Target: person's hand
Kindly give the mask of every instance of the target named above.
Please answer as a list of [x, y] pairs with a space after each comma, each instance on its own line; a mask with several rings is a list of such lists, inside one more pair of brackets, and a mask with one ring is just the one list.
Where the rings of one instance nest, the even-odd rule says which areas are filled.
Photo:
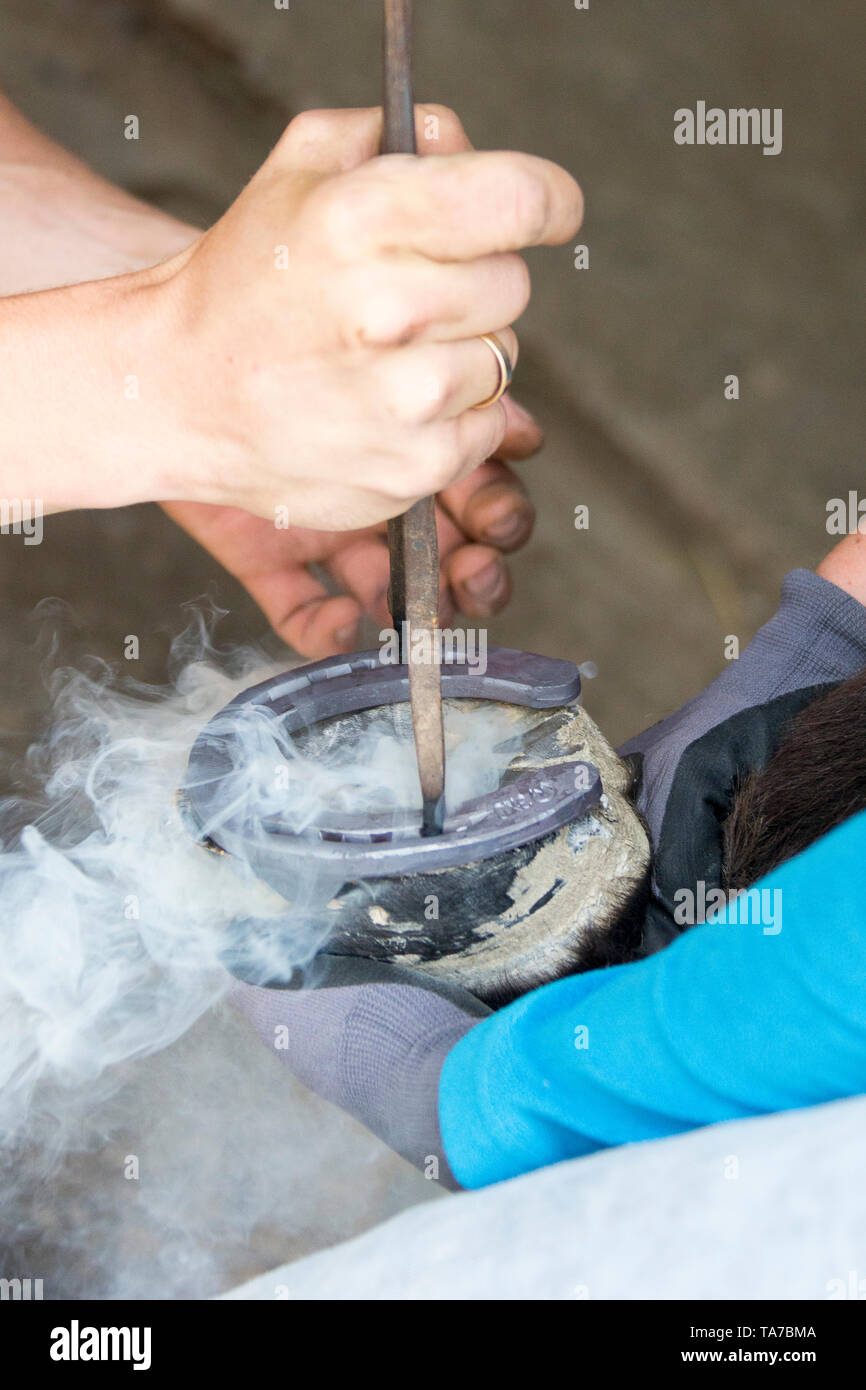
[[[11, 188], [0, 217], [0, 236], [9, 251], [0, 266], [0, 295], [116, 276], [172, 258], [199, 238], [202, 232], [140, 202], [110, 184], [36, 130], [0, 96], [0, 158]], [[318, 656], [354, 646], [359, 614], [383, 619], [388, 570], [383, 535], [283, 530], [238, 509], [175, 501], [165, 509], [250, 588], [278, 632], [303, 655]], [[502, 555], [523, 545], [531, 533], [533, 509], [520, 482], [502, 462], [487, 464], [441, 496], [439, 513], [443, 576], [442, 622], [449, 621], [455, 607], [471, 618], [485, 618], [505, 605], [511, 588]], [[535, 421], [506, 395], [507, 426], [498, 459], [526, 459], [540, 448], [543, 436]], [[455, 120], [446, 118], [436, 141], [421, 141], [422, 153], [469, 147]], [[329, 597], [311, 573], [310, 566], [325, 567], [333, 584], [346, 591], [340, 598]], [[425, 137], [432, 122], [424, 120]]]
[[[383, 525], [359, 531], [337, 533], [301, 528], [276, 529], [272, 523], [236, 508], [186, 502], [165, 503], [165, 510], [244, 584], [283, 639], [303, 655], [316, 657], [357, 646], [358, 621], [363, 614], [383, 623], [387, 621], [388, 556]], [[487, 462], [467, 478], [443, 491], [439, 498], [438, 516], [442, 583], [441, 622], [451, 622], [456, 609], [471, 618], [485, 618], [504, 607], [510, 596], [510, 579], [502, 555], [521, 547], [530, 536], [535, 512], [521, 483], [502, 461], [524, 459], [537, 451], [543, 441], [540, 429], [529, 414], [505, 396], [506, 430], [495, 461]], [[446, 112], [437, 113], [438, 139], [431, 146], [439, 153], [469, 149], [469, 143], [456, 119]], [[342, 593], [331, 596], [309, 567], [323, 566]], [[424, 110], [424, 130], [429, 129], [429, 111]], [[422, 139], [421, 150], [426, 153], [432, 143]]]
[[376, 155], [381, 131], [380, 111], [308, 113], [294, 120], [266, 163], [223, 218], [183, 253], [154, 272], [152, 286], [165, 349], [158, 386], [183, 434], [170, 499], [242, 508], [271, 522], [332, 530], [356, 530], [400, 513], [420, 497], [454, 486], [500, 450], [515, 413], [508, 403], [473, 411], [498, 385], [498, 364], [478, 334], [496, 332], [515, 359], [518, 343], [509, 325], [527, 306], [530, 282], [519, 248], [567, 241], [579, 226], [583, 199], [570, 174], [548, 161], [519, 153], [472, 153], [456, 116], [439, 108], [418, 108], [419, 146], [424, 149], [425, 118], [438, 119], [437, 159]]
[[[302, 655], [312, 658], [357, 649], [359, 620], [365, 615], [384, 627], [390, 623], [387, 607], [389, 560], [384, 525], [359, 531], [334, 533], [298, 528], [278, 531], [272, 523], [238, 509], [191, 503], [170, 503], [164, 509], [244, 585], [282, 639]], [[439, 494], [437, 511], [441, 572], [440, 623], [450, 625], [456, 609], [471, 618], [483, 619], [503, 608], [510, 598], [511, 584], [503, 553], [516, 549], [529, 538], [535, 512], [519, 480], [502, 462], [483, 463], [470, 477]], [[512, 457], [534, 446], [535, 427], [529, 421], [523, 431], [513, 430]], [[341, 592], [331, 596], [309, 567], [323, 566]]]

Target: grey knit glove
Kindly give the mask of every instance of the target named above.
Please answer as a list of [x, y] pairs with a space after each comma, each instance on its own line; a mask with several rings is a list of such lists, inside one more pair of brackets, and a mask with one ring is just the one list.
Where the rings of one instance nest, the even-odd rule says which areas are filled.
[[442, 1148], [438, 1117], [438, 1085], [443, 1060], [464, 1034], [491, 1011], [473, 996], [453, 986], [436, 984], [407, 968], [386, 966], [362, 958], [319, 954], [307, 981], [313, 988], [265, 989], [236, 981], [229, 1000], [244, 1013], [266, 1045], [309, 1088], [354, 1116], [396, 1152], [450, 1189], [457, 1186]]

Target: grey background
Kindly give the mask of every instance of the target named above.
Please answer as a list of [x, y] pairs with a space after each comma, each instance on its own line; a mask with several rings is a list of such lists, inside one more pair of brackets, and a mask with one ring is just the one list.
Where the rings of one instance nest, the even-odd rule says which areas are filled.
[[[598, 664], [587, 705], [614, 739], [623, 738], [677, 705], [719, 669], [727, 633], [745, 639], [771, 610], [786, 567], [816, 563], [828, 548], [826, 500], [858, 486], [861, 474], [863, 323], [862, 56], [866, 14], [851, 0], [817, 6], [805, 0], [727, 0], [724, 6], [695, 6], [691, 0], [593, 0], [585, 13], [566, 0], [417, 0], [417, 95], [455, 106], [479, 147], [521, 147], [557, 159], [576, 173], [586, 193], [590, 270], [576, 271], [570, 247], [531, 254], [535, 298], [522, 323], [518, 391], [547, 427], [548, 447], [525, 471], [540, 512], [536, 537], [515, 563], [516, 600], [491, 630], [493, 640]], [[293, 112], [312, 106], [375, 103], [379, 88], [379, 0], [294, 0], [285, 12], [267, 0], [0, 0], [0, 84], [39, 125], [137, 193], [205, 225], [235, 196]], [[169, 634], [183, 626], [182, 603], [210, 590], [231, 612], [219, 632], [226, 641], [259, 637], [266, 625], [240, 588], [154, 508], [49, 518], [41, 548], [3, 537], [0, 725], [20, 751], [41, 714], [33, 607], [48, 594], [66, 601], [64, 652], [120, 658], [125, 633], [142, 637], [141, 676], [160, 679]], [[678, 147], [673, 141], [673, 111], [697, 102], [784, 108], [784, 152], [766, 158], [758, 148]], [[741, 400], [725, 401], [722, 380], [731, 371], [740, 376]], [[140, 116], [140, 142], [123, 139], [123, 117]], [[573, 529], [574, 506], [590, 506], [590, 530]]]

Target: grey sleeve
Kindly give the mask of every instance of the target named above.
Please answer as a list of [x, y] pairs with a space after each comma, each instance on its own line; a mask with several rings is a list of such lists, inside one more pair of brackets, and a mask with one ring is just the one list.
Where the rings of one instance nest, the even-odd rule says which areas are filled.
[[813, 701], [866, 667], [866, 608], [841, 589], [809, 570], [795, 570], [785, 578], [779, 610], [759, 631], [738, 660], [732, 660], [716, 680], [674, 714], [627, 743], [619, 752], [632, 756], [639, 772], [637, 802], [650, 830], [653, 858], [651, 894], [644, 925], [644, 951], [648, 954], [662, 948], [683, 931], [675, 910], [679, 891], [723, 886], [723, 825], [743, 775], [765, 766], [775, 751], [790, 720]]
[[643, 766], [638, 805], [649, 826], [654, 844], [658, 840], [673, 780], [687, 748], [715, 728], [748, 709], [773, 703], [802, 690], [820, 694], [822, 689], [852, 677], [866, 666], [866, 608], [850, 595], [812, 571], [795, 568], [784, 580], [779, 608], [743, 652], [708, 687], [673, 714], [621, 746], [620, 755], [640, 754]]
[[446, 1056], [456, 1044], [490, 1009], [462, 990], [436, 985], [408, 969], [381, 966], [362, 959], [329, 957], [325, 982], [316, 989], [265, 989], [236, 981], [229, 1000], [244, 1013], [263, 1041], [308, 1088], [354, 1116], [395, 1151], [449, 1188], [457, 1188], [442, 1146], [438, 1115], [439, 1076]]

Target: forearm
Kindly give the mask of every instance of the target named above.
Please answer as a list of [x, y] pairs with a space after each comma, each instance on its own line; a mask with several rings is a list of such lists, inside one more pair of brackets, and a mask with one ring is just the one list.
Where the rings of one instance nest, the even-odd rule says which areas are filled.
[[6, 99], [0, 96], [0, 475], [0, 496], [51, 511], [82, 507], [104, 507], [190, 496], [190, 483], [175, 476], [178, 451], [177, 410], [170, 381], [161, 379], [159, 367], [165, 315], [156, 292], [161, 276], [129, 274], [172, 258], [197, 236], [196, 230], [133, 198], [36, 130]]
[[[104, 508], [137, 502], [197, 496], [208, 501], [206, 478], [210, 463], [206, 440], [197, 438], [182, 407], [175, 371], [166, 368], [162, 348], [173, 306], [160, 292], [161, 270], [0, 300], [0, 497], [30, 500], [45, 513], [83, 507]], [[174, 333], [175, 364], [181, 335]]]
[[138, 200], [96, 174], [86, 164], [39, 132], [0, 94], [0, 297], [123, 274], [157, 263], [178, 253], [197, 236], [197, 230]]

